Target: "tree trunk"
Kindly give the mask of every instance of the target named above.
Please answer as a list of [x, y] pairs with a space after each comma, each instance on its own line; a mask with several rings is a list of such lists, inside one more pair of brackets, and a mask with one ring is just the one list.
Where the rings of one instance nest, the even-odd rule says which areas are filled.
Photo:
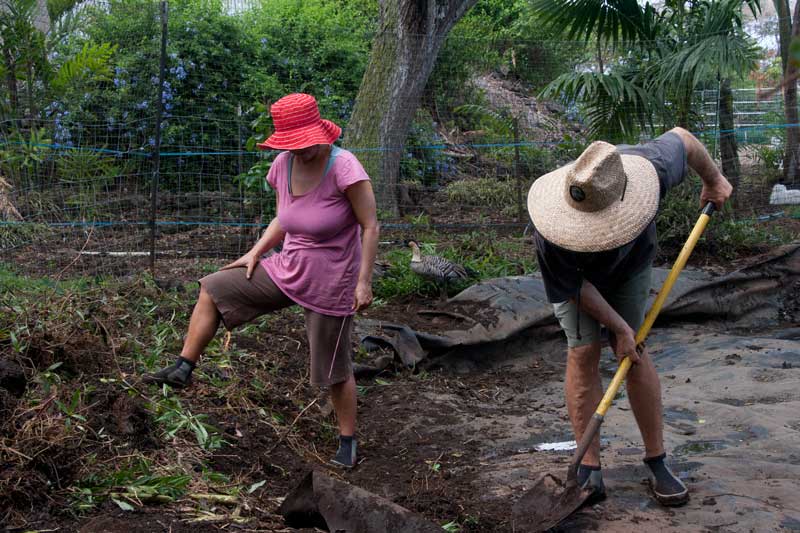
[[783, 77], [783, 89], [786, 130], [786, 138], [783, 162], [784, 181], [792, 183], [797, 179], [800, 162], [800, 129], [796, 126], [798, 122], [797, 87], [796, 81], [790, 81], [796, 70], [789, 57], [789, 47], [792, 39], [800, 30], [798, 26], [798, 4], [795, 5], [794, 17], [790, 16], [788, 0], [774, 0], [778, 18], [779, 38]]
[[734, 193], [737, 191], [740, 179], [740, 164], [739, 162], [733, 111], [733, 93], [732, 93], [729, 79], [722, 79], [720, 83], [719, 92], [719, 120], [720, 142], [720, 154], [723, 174], [727, 177], [733, 186]]
[[601, 77], [604, 73], [604, 65], [602, 53], [601, 41], [598, 37], [597, 42], [597, 57], [599, 69], [599, 73]]
[[380, 0], [380, 26], [373, 43], [370, 60], [357, 96], [352, 116], [346, 128], [344, 143], [348, 148], [366, 150], [357, 154], [364, 167], [374, 180], [378, 207], [394, 215], [398, 213], [398, 187], [399, 167], [407, 134], [439, 51], [450, 29], [477, 0]]
[[16, 65], [10, 49], [4, 47], [3, 53], [6, 72], [6, 82], [9, 95], [10, 116], [13, 118], [17, 118], [18, 99], [18, 92], [16, 76]]

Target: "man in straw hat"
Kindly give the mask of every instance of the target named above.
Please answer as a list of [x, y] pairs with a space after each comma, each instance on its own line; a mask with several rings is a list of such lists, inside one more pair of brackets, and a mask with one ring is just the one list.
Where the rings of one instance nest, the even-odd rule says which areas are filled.
[[[645, 349], [637, 352], [635, 333], [643, 321], [651, 282], [651, 265], [656, 252], [656, 229], [654, 220], [661, 200], [670, 188], [680, 183], [687, 173], [687, 163], [702, 179], [701, 205], [710, 200], [720, 209], [732, 192], [732, 186], [720, 172], [702, 144], [685, 129], [675, 128], [646, 144], [616, 146], [600, 141], [592, 143], [576, 161], [537, 179], [529, 190], [528, 207], [535, 229], [534, 238], [546, 293], [568, 341], [565, 387], [567, 405], [575, 436], [579, 440], [603, 394], [599, 370], [601, 347], [601, 324], [609, 331], [609, 343], [618, 359], [628, 356], [634, 364], [626, 377], [630, 403], [645, 444], [645, 463], [651, 471], [651, 487], [656, 500], [665, 505], [679, 505], [688, 501], [688, 489], [665, 465], [660, 382], [653, 364]], [[578, 483], [595, 490], [594, 501], [602, 500], [606, 493], [600, 473], [599, 436], [587, 452], [578, 471]]]

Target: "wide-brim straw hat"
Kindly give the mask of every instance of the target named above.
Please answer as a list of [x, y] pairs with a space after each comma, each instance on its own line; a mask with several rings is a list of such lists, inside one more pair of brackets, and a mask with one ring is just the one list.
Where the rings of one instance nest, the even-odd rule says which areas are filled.
[[612, 144], [598, 141], [591, 144], [576, 161], [538, 178], [528, 192], [528, 210], [536, 230], [548, 241], [562, 248], [577, 252], [596, 252], [614, 249], [629, 243], [642, 233], [654, 218], [658, 208], [660, 192], [659, 179], [655, 168], [646, 158], [636, 155], [620, 154]]
[[320, 144], [333, 144], [341, 134], [341, 128], [331, 121], [322, 119], [315, 98], [310, 95], [302, 93], [295, 93], [284, 96], [269, 107], [275, 129], [273, 134], [257, 146], [262, 149], [297, 150]]

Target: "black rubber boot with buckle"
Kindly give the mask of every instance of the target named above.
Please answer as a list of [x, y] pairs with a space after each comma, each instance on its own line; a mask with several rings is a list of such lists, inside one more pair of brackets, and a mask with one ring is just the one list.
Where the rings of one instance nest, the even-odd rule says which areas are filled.
[[650, 481], [650, 487], [656, 500], [663, 505], [668, 506], [676, 506], [685, 504], [689, 499], [689, 491], [685, 485], [666, 465], [664, 461], [666, 454], [662, 454], [652, 458], [644, 459], [644, 463], [648, 466], [651, 472]]
[[600, 466], [589, 466], [581, 464], [578, 468], [577, 473], [577, 481], [579, 486], [584, 489], [588, 488], [593, 490], [593, 494], [586, 500], [586, 505], [593, 505], [606, 499], [606, 491]]
[[175, 363], [171, 366], [163, 369], [153, 374], [147, 374], [143, 376], [143, 382], [148, 383], [155, 383], [160, 385], [165, 384], [175, 388], [184, 388], [190, 385], [192, 380], [192, 372], [197, 364], [186, 359], [179, 357]]
[[357, 463], [357, 454], [356, 450], [357, 446], [355, 438], [352, 436], [348, 437], [344, 436], [340, 436], [339, 447], [336, 454], [330, 461], [332, 464], [340, 468], [351, 469], [355, 467]]

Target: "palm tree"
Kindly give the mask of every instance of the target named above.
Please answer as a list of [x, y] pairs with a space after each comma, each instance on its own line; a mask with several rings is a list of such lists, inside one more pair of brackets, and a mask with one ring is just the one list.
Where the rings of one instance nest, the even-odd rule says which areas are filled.
[[[687, 7], [680, 0], [669, 0], [660, 10], [648, 3], [640, 4], [635, 0], [534, 0], [533, 7], [543, 24], [554, 30], [560, 29], [567, 38], [578, 38], [587, 43], [594, 40], [600, 50], [609, 44], [616, 57], [612, 63], [604, 62], [598, 52], [598, 69], [569, 73], [558, 78], [544, 89], [541, 96], [577, 102], [585, 109], [590, 132], [595, 135], [618, 136], [630, 139], [657, 119], [665, 126], [676, 125], [691, 126], [691, 94], [703, 83], [718, 82], [743, 75], [754, 67], [758, 56], [756, 45], [742, 28], [742, 7], [745, 2], [755, 15], [759, 9], [758, 0], [698, 0]], [[725, 142], [735, 142], [735, 138], [729, 135]]]
[[[798, 53], [798, 46], [795, 42], [800, 32], [800, 3], [795, 3], [794, 14], [790, 13], [789, 0], [773, 0], [778, 18], [780, 52], [783, 75], [783, 81], [780, 88], [783, 92], [784, 102], [785, 124], [790, 125], [795, 125], [799, 122], [798, 115], [797, 75]], [[800, 175], [800, 130], [795, 126], [789, 126], [786, 131], [786, 137], [783, 161], [783, 177], [786, 182], [794, 182]]]
[[[54, 58], [52, 52], [70, 34], [81, 27], [79, 14], [80, 0], [54, 0], [46, 3], [41, 0], [0, 0], [0, 38], [2, 42], [3, 60], [0, 64], [0, 78], [4, 79], [6, 94], [0, 93], [0, 109], [6, 103], [9, 108], [3, 110], [13, 119], [20, 119], [23, 115], [30, 121], [34, 120], [38, 112], [36, 91], [39, 86], [57, 94], [76, 89], [91, 81], [100, 81], [110, 78], [113, 47], [105, 43], [98, 44], [88, 43], [78, 52], [67, 57]], [[26, 105], [20, 104], [19, 89], [24, 89]]]

